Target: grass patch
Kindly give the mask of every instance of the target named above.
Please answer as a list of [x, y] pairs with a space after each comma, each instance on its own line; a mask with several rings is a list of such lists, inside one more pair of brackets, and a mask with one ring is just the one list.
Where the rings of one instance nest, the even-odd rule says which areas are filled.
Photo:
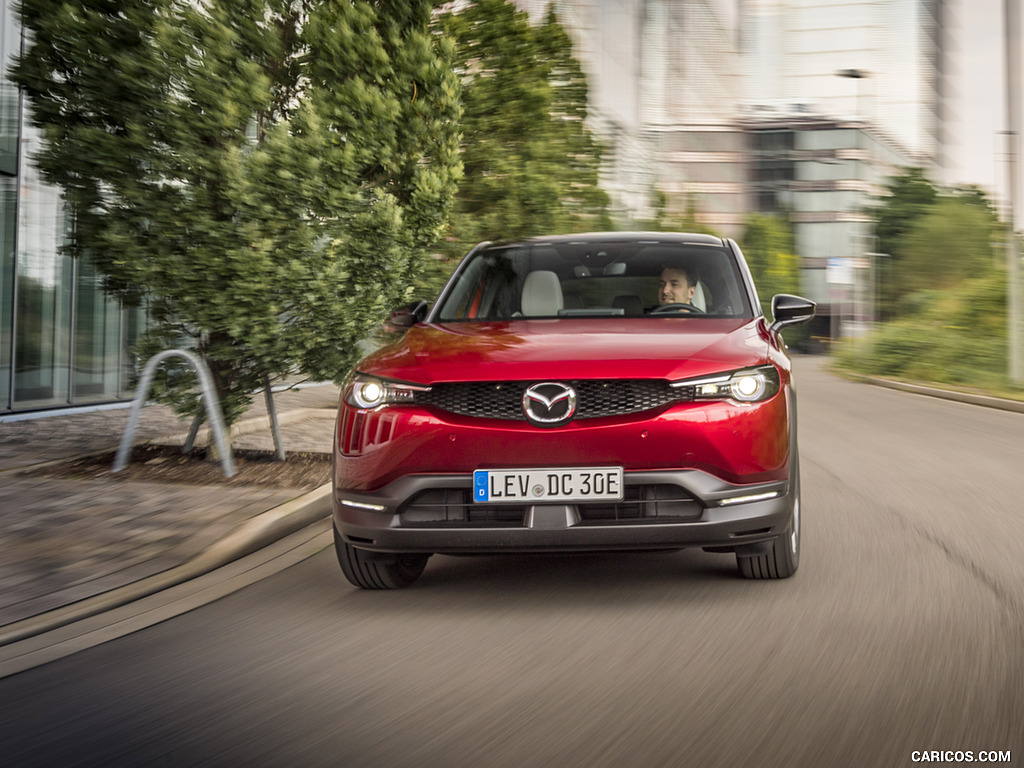
[[999, 270], [991, 275], [966, 281], [954, 290], [920, 292], [908, 297], [903, 318], [882, 325], [869, 339], [846, 345], [837, 352], [832, 366], [840, 373], [858, 374], [1019, 400], [1024, 400], [1024, 387], [1013, 384], [1008, 377], [1006, 294], [1005, 275]]

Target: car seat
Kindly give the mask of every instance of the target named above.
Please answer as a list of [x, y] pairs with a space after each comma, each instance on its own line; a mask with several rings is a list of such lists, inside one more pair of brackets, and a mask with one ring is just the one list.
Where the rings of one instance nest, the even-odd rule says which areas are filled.
[[541, 270], [528, 273], [524, 282], [521, 301], [522, 314], [527, 317], [550, 316], [557, 316], [564, 305], [560, 281], [554, 272]]
[[708, 296], [707, 291], [702, 282], [698, 281], [695, 287], [694, 295], [691, 302], [695, 307], [703, 312], [707, 312], [708, 300]]

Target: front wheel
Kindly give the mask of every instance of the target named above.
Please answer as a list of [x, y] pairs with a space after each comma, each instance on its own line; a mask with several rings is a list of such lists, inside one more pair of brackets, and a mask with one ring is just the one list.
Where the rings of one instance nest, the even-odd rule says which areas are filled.
[[399, 554], [379, 554], [358, 549], [346, 543], [334, 527], [334, 541], [337, 558], [344, 575], [351, 584], [363, 589], [396, 589], [405, 587], [416, 581], [422, 573], [430, 556], [426, 554], [403, 555]]
[[742, 575], [749, 579], [781, 579], [790, 577], [797, 571], [799, 564], [801, 528], [799, 468], [797, 464], [793, 486], [790, 493], [794, 494], [792, 518], [784, 533], [771, 542], [769, 551], [765, 554], [750, 556], [737, 556], [737, 564]]

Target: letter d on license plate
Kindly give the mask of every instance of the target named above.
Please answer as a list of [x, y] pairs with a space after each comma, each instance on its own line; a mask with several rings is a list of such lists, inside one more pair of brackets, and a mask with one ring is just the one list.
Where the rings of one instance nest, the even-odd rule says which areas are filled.
[[555, 503], [600, 500], [620, 501], [623, 497], [623, 467], [598, 467], [594, 468], [525, 469], [496, 469], [475, 471], [473, 489], [474, 503]]

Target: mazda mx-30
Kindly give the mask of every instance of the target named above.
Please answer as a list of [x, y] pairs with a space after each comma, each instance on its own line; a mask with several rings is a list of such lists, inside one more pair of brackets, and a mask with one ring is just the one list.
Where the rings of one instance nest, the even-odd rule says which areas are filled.
[[366, 589], [403, 587], [418, 579], [432, 553], [463, 554], [672, 549], [692, 547], [733, 555], [743, 576], [758, 579], [787, 578], [797, 570], [800, 553], [800, 484], [795, 395], [791, 363], [780, 330], [813, 317], [814, 303], [785, 293], [772, 298], [772, 319], [763, 316], [751, 274], [735, 241], [699, 234], [605, 233], [557, 236], [481, 244], [466, 256], [432, 306], [420, 302], [395, 313], [390, 322], [405, 332], [358, 363], [343, 387], [334, 448], [333, 523], [338, 560], [349, 582]]

